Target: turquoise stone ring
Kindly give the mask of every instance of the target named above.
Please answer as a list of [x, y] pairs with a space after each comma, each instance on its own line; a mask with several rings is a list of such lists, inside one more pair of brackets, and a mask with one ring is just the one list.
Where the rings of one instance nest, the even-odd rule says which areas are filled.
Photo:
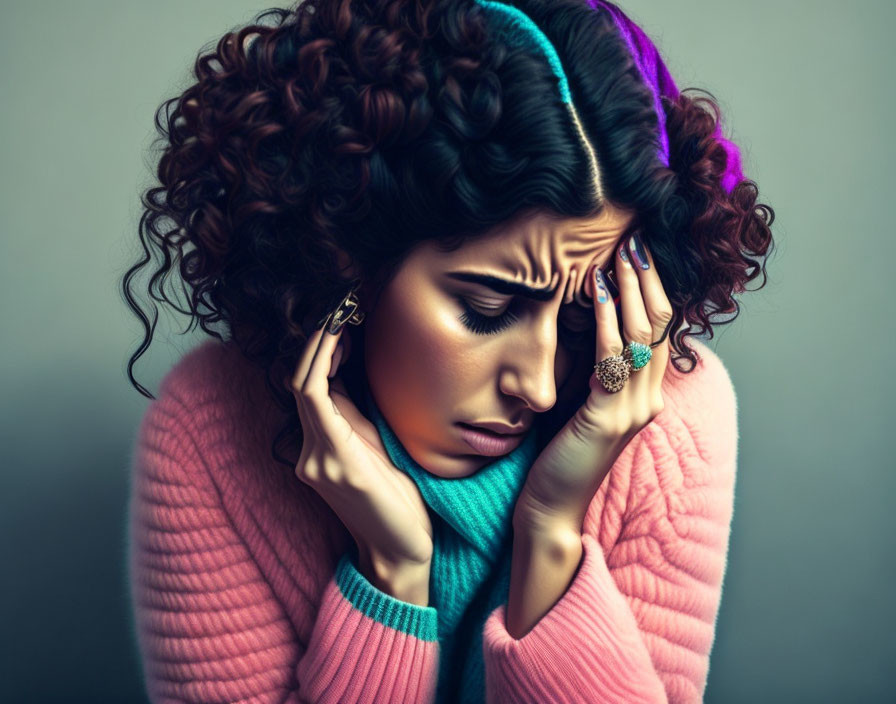
[[652, 356], [651, 348], [647, 345], [635, 342], [629, 342], [624, 348], [622, 354], [608, 357], [596, 364], [594, 374], [605, 390], [611, 393], [615, 393], [621, 390], [627, 381], [632, 371], [636, 371], [644, 367], [650, 360]]
[[649, 362], [652, 357], [652, 352], [650, 346], [632, 341], [627, 344], [623, 351], [623, 356], [631, 365], [633, 370], [638, 370], [644, 367]]

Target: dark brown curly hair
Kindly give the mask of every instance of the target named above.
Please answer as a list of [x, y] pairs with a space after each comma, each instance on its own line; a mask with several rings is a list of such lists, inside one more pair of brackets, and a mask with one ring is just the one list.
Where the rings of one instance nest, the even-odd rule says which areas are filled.
[[[156, 257], [158, 266], [149, 280], [149, 297], [188, 315], [210, 336], [232, 340], [247, 358], [264, 369], [269, 390], [283, 410], [294, 409], [294, 400], [281, 382], [295, 364], [312, 325], [334, 307], [352, 284], [341, 253], [348, 253], [362, 280], [379, 291], [412, 247], [428, 239], [449, 250], [532, 207], [569, 217], [594, 216], [603, 208], [581, 184], [590, 181], [588, 159], [561, 102], [557, 80], [546, 61], [529, 49], [510, 45], [489, 28], [485, 11], [473, 0], [307, 0], [291, 9], [272, 8], [200, 52], [194, 65], [195, 83], [156, 111], [159, 183], [143, 194], [139, 231], [144, 255], [121, 279], [125, 300], [144, 325], [145, 337], [128, 362], [127, 376], [140, 393], [154, 398], [133, 376], [133, 365], [150, 345], [159, 313], [154, 303], [152, 322], [135, 301], [131, 288], [134, 277]], [[772, 246], [773, 209], [758, 202], [757, 184], [744, 179], [729, 192], [721, 185], [729, 156], [715, 136], [721, 113], [712, 95], [692, 97], [693, 89], [663, 100], [671, 156], [668, 168], [658, 160], [659, 130], [653, 98], [607, 10], [590, 8], [584, 0], [510, 1], [528, 14], [551, 40], [562, 60], [576, 107], [601, 165], [606, 195], [614, 204], [634, 210], [639, 231], [650, 248], [674, 312], [670, 342], [678, 371], [692, 371], [697, 353], [683, 341], [735, 318], [740, 309], [733, 296], [761, 273]], [[187, 301], [185, 310], [164, 289], [176, 266]], [[280, 462], [277, 443], [288, 432], [301, 432], [296, 418], [273, 440], [272, 455]], [[710, 321], [712, 314], [732, 314], [726, 321]]]

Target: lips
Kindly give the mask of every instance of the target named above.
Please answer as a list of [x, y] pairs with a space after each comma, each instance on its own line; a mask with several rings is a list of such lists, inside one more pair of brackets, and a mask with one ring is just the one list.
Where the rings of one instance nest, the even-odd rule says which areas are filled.
[[516, 428], [500, 423], [480, 423], [474, 424], [460, 422], [459, 425], [483, 432], [501, 436], [512, 435], [521, 435], [526, 432], [527, 428]]
[[479, 454], [487, 456], [499, 456], [509, 453], [522, 442], [526, 433], [506, 434], [501, 434], [479, 427], [458, 423], [462, 439]]

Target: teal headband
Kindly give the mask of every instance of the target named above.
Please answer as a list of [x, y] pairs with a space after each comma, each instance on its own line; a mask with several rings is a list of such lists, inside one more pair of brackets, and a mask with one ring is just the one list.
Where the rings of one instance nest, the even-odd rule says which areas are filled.
[[573, 102], [568, 80], [557, 52], [553, 44], [530, 17], [517, 8], [492, 0], [476, 0], [476, 2], [498, 19], [497, 29], [509, 41], [521, 46], [533, 48], [545, 58], [558, 79], [561, 98], [570, 113], [571, 118], [589, 158], [594, 195], [598, 203], [604, 203], [603, 189], [596, 152], [586, 135]]
[[560, 90], [562, 101], [567, 104], [572, 102], [568, 81], [558, 54], [554, 46], [530, 17], [517, 8], [492, 0], [477, 0], [478, 4], [499, 16], [503, 22], [499, 27], [507, 38], [527, 40], [545, 56], [553, 72], [560, 81]]

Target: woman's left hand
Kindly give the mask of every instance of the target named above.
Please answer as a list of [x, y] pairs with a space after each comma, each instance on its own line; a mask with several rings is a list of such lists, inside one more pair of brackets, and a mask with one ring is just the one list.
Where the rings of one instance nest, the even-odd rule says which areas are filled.
[[[513, 520], [515, 529], [536, 529], [571, 528], [578, 533], [592, 499], [621, 452], [632, 438], [664, 409], [661, 385], [669, 358], [669, 342], [668, 337], [651, 349], [652, 357], [640, 370], [632, 370], [622, 389], [614, 393], [608, 392], [594, 374], [589, 375], [590, 392], [585, 402], [549, 443], [533, 463], [515, 507]], [[616, 272], [620, 295], [625, 343], [632, 341], [648, 345], [664, 336], [673, 314], [652, 257], [643, 244], [628, 237], [616, 250]], [[605, 303], [598, 300], [601, 291], [594, 278], [597, 268], [595, 264], [588, 273], [596, 319], [596, 363], [610, 356], [622, 354], [624, 346], [613, 301], [607, 292]], [[646, 258], [649, 268], [641, 267]]]

